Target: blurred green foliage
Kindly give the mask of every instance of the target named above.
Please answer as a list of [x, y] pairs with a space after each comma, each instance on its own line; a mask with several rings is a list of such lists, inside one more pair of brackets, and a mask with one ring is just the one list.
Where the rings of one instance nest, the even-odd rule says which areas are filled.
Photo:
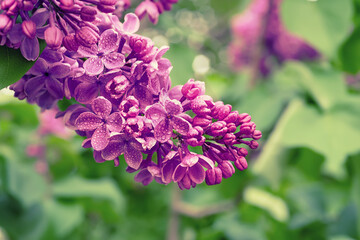
[[[360, 69], [360, 40], [359, 36], [360, 0], [320, 0], [316, 1], [294, 0], [285, 0], [281, 11], [287, 28], [319, 49], [323, 56], [320, 62], [314, 63], [289, 62], [280, 67], [267, 79], [259, 79], [255, 87], [249, 87], [249, 76], [245, 73], [231, 73], [226, 64], [226, 47], [230, 40], [229, 20], [233, 14], [240, 12], [249, 1], [181, 0], [175, 7], [173, 11], [162, 15], [157, 26], [148, 25], [141, 30], [150, 37], [164, 40], [171, 47], [166, 56], [173, 62], [172, 80], [174, 84], [182, 84], [192, 77], [205, 81], [208, 93], [215, 98], [231, 104], [236, 111], [249, 113], [263, 134], [260, 145], [260, 149], [251, 153], [248, 170], [240, 172], [216, 186], [201, 185], [191, 190], [182, 192], [182, 200], [197, 209], [237, 198], [237, 205], [230, 210], [199, 218], [181, 215], [179, 225], [179, 239], [217, 240], [221, 239], [238, 240], [287, 239], [302, 240], [343, 240], [360, 239], [360, 90], [347, 86], [346, 75], [358, 73]], [[38, 108], [23, 102], [19, 102], [5, 94], [0, 94], [0, 239], [155, 239], [165, 239], [172, 207], [172, 187], [152, 183], [146, 187], [133, 181], [134, 174], [126, 173], [123, 158], [118, 168], [114, 168], [111, 162], [96, 164], [89, 150], [81, 148], [82, 138], [76, 137], [67, 140], [54, 136], [46, 136], [41, 142], [46, 148], [46, 157], [48, 168], [45, 174], [37, 169], [37, 159], [26, 155], [26, 147], [39, 141], [36, 134]], [[192, 62], [197, 55], [204, 55], [210, 60], [211, 68], [205, 73], [198, 73]], [[64, 108], [69, 103], [62, 102]]]

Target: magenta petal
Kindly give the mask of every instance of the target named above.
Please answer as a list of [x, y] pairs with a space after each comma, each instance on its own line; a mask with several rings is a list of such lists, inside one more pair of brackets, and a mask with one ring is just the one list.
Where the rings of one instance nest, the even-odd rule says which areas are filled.
[[87, 74], [91, 76], [97, 75], [103, 72], [104, 68], [103, 62], [102, 62], [100, 58], [96, 57], [91, 57], [84, 62], [83, 66]]
[[26, 59], [30, 61], [34, 61], [38, 58], [40, 49], [39, 47], [39, 43], [37, 38], [32, 39], [25, 37], [25, 38], [22, 42], [20, 48], [22, 54]]
[[174, 116], [173, 116], [170, 121], [173, 128], [179, 133], [183, 135], [186, 135], [189, 131], [191, 127], [190, 123], [184, 119], [180, 117]]
[[102, 151], [102, 157], [107, 160], [112, 160], [116, 158], [122, 154], [124, 153], [124, 146], [123, 142], [118, 142], [110, 141], [110, 142]]
[[215, 167], [214, 164], [213, 160], [212, 160], [209, 158], [205, 156], [201, 155], [199, 157], [199, 163], [204, 167], [208, 169], [210, 168], [214, 168]]
[[97, 163], [101, 163], [107, 161], [101, 156], [101, 152], [97, 151], [94, 151], [93, 154], [94, 159]]
[[121, 115], [120, 112], [114, 112], [116, 113], [112, 113], [107, 119], [106, 118], [107, 124], [108, 129], [112, 132], [121, 132], [124, 126], [124, 120]]
[[110, 134], [105, 125], [102, 125], [96, 129], [91, 138], [91, 144], [96, 151], [100, 151], [102, 150], [108, 145], [109, 141]]
[[85, 113], [81, 113], [75, 122], [75, 126], [76, 126], [78, 130], [85, 131], [89, 131], [94, 130], [101, 126], [103, 123], [102, 119], [90, 112], [83, 112]]
[[165, 110], [161, 104], [157, 103], [156, 103], [151, 106], [147, 108], [145, 114], [146, 118], [151, 119], [153, 123], [155, 126], [158, 125], [161, 120], [165, 118], [166, 114]]
[[57, 78], [64, 78], [70, 75], [71, 68], [69, 64], [60, 63], [56, 63], [49, 69], [49, 73], [50, 73], [52, 77]]
[[191, 180], [197, 184], [198, 184], [202, 183], [205, 179], [205, 172], [202, 166], [198, 163], [196, 164], [190, 168], [189, 169], [189, 175]]
[[108, 69], [112, 69], [119, 68], [123, 66], [124, 66], [125, 62], [125, 58], [123, 54], [115, 52], [111, 53], [109, 53], [105, 55], [102, 57], [102, 61], [106, 68]]
[[103, 97], [97, 97], [99, 98], [94, 99], [92, 103], [92, 108], [95, 114], [96, 114], [102, 118], [105, 119], [110, 115], [112, 109], [112, 105], [111, 102]]
[[48, 63], [43, 58], [39, 58], [35, 63], [28, 73], [35, 75], [43, 75], [48, 69]]
[[91, 138], [89, 138], [85, 139], [82, 143], [82, 147], [85, 148], [91, 148], [92, 147], [91, 144]]
[[154, 131], [154, 135], [155, 139], [162, 143], [163, 143], [169, 140], [172, 134], [172, 129], [170, 124], [168, 120], [169, 119], [164, 119], [155, 127]]
[[58, 81], [57, 79], [53, 78], [47, 78], [45, 82], [46, 83], [46, 87], [50, 94], [57, 99], [59, 99], [63, 98], [64, 94], [63, 88], [63, 84]]
[[161, 170], [162, 181], [166, 184], [169, 184], [171, 182], [172, 178], [172, 176], [174, 172], [176, 165], [174, 162], [169, 162], [163, 166]]
[[142, 155], [140, 151], [133, 148], [130, 144], [126, 144], [125, 147], [125, 152], [124, 154], [125, 160], [129, 167], [134, 168], [132, 169], [137, 169], [139, 168], [142, 161]]
[[182, 181], [179, 182], [180, 186], [179, 184], [179, 188], [181, 185], [182, 189], [184, 188], [186, 189], [190, 189], [192, 185], [191, 179], [189, 177], [187, 173], [182, 180]]
[[81, 83], [75, 88], [74, 95], [75, 99], [79, 102], [84, 104], [88, 104], [89, 103], [98, 96], [98, 89], [96, 85], [91, 83]]
[[178, 182], [182, 180], [185, 175], [187, 171], [187, 167], [183, 167], [180, 165], [178, 165], [175, 169], [175, 170], [172, 177], [174, 182]]
[[182, 160], [181, 166], [182, 165], [184, 167], [191, 167], [198, 163], [199, 158], [198, 157], [197, 155], [193, 154], [187, 154]]
[[183, 109], [180, 102], [178, 100], [172, 99], [174, 100], [166, 100], [165, 103], [165, 108], [167, 113], [171, 115], [177, 115], [183, 112]]
[[119, 39], [118, 33], [111, 29], [107, 29], [109, 30], [104, 31], [101, 35], [98, 46], [98, 50], [100, 53], [104, 53], [106, 54], [112, 52], [114, 52], [118, 50], [118, 46], [120, 38]]
[[126, 14], [124, 18], [123, 30], [128, 33], [132, 33], [130, 34], [137, 32], [140, 26], [140, 22], [138, 17], [134, 14], [132, 13], [128, 13], [130, 14]]

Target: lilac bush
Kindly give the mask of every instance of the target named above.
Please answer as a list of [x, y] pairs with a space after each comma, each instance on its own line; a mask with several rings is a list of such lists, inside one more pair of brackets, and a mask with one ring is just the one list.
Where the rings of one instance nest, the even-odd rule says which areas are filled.
[[[2, 36], [2, 44], [15, 48], [20, 47], [25, 58], [31, 60], [37, 57], [39, 51], [35, 47], [31, 52], [27, 51], [39, 42], [36, 38], [45, 39], [47, 47], [42, 53], [35, 64], [21, 79], [10, 87], [18, 98], [36, 104], [45, 109], [53, 108], [58, 101], [64, 98], [73, 98], [80, 104], [73, 104], [64, 111], [57, 114], [57, 118], [62, 118], [66, 126], [85, 138], [82, 147], [93, 149], [94, 158], [96, 162], [114, 161], [115, 166], [120, 165], [119, 156], [123, 155], [127, 166], [127, 172], [137, 172], [135, 180], [146, 185], [154, 180], [161, 184], [177, 183], [180, 189], [189, 189], [205, 181], [209, 185], [219, 184], [223, 178], [230, 178], [235, 172], [235, 167], [242, 171], [248, 166], [245, 158], [249, 152], [244, 146], [255, 150], [258, 146], [257, 140], [261, 138], [261, 133], [247, 113], [240, 113], [232, 110], [232, 106], [216, 100], [205, 94], [205, 84], [191, 79], [184, 85], [171, 87], [170, 73], [172, 68], [171, 62], [163, 57], [169, 47], [156, 48], [151, 40], [136, 33], [140, 25], [138, 17], [134, 13], [125, 14], [123, 23], [119, 21], [119, 14], [128, 6], [128, 2], [107, 0], [77, 1], [69, 0], [32, 2], [19, 2], [12, 0], [1, 1], [0, 29]], [[137, 7], [136, 12], [141, 18], [147, 12], [152, 22], [156, 22], [159, 13], [170, 8], [176, 1], [154, 1], [146, 0]], [[14, 21], [19, 16], [24, 21], [20, 24]], [[22, 37], [13, 38], [16, 34]]]
[[320, 56], [319, 52], [302, 39], [287, 31], [281, 19], [280, 10], [282, 0], [253, 0], [244, 12], [233, 17], [231, 25], [233, 40], [230, 44], [228, 49], [228, 53], [231, 65], [234, 70], [239, 70], [250, 66], [256, 63], [256, 67], [263, 76], [267, 76], [271, 71], [271, 69], [275, 62], [280, 63], [290, 60], [317, 60]]

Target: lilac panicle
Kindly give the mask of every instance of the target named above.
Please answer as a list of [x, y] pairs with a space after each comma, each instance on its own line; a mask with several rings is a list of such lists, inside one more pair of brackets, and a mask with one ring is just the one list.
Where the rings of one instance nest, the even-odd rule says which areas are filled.
[[[231, 67], [235, 70], [240, 70], [256, 64], [259, 71], [263, 76], [267, 76], [271, 72], [271, 68], [276, 61], [279, 64], [289, 60], [316, 60], [321, 56], [316, 50], [304, 40], [288, 32], [281, 20], [280, 11], [282, 0], [254, 0], [244, 12], [233, 17], [231, 25], [233, 40], [228, 47], [228, 51]], [[258, 49], [262, 49], [259, 56]]]
[[[232, 177], [236, 168], [243, 172], [248, 166], [246, 158], [249, 149], [256, 149], [261, 135], [248, 114], [235, 112], [231, 106], [220, 101], [214, 101], [210, 96], [205, 94], [205, 84], [191, 79], [184, 85], [171, 87], [170, 73], [172, 69], [172, 63], [164, 57], [169, 47], [156, 48], [151, 40], [136, 33], [139, 28], [139, 18], [134, 14], [124, 15], [124, 22], [120, 22], [117, 16], [108, 12], [116, 10], [116, 1], [108, 0], [92, 0], [91, 4], [68, 0], [55, 1], [59, 9], [61, 18], [55, 16], [53, 10], [47, 9], [45, 0], [42, 8], [29, 19], [23, 13], [24, 9], [11, 9], [11, 0], [4, 0], [7, 10], [0, 13], [0, 30], [9, 46], [19, 47], [25, 39], [45, 38], [48, 45], [32, 68], [17, 82], [11, 86], [18, 98], [37, 104], [44, 109], [50, 109], [62, 98], [74, 99], [80, 103], [71, 105], [63, 112], [58, 112], [57, 117], [62, 118], [66, 126], [85, 138], [82, 147], [93, 149], [94, 160], [99, 163], [112, 160], [115, 166], [119, 166], [120, 162], [119, 156], [123, 156], [129, 173], [137, 172], [134, 180], [148, 186], [153, 180], [161, 184], [177, 183], [180, 189], [188, 189], [204, 182], [209, 185], [220, 184], [223, 178]], [[175, 0], [163, 1], [146, 0], [139, 5], [138, 11], [145, 11], [155, 23], [157, 14], [170, 9]], [[24, 16], [23, 25], [17, 23], [13, 27], [9, 21], [16, 15], [17, 10]], [[198, 147], [202, 154], [191, 152], [189, 147]]]

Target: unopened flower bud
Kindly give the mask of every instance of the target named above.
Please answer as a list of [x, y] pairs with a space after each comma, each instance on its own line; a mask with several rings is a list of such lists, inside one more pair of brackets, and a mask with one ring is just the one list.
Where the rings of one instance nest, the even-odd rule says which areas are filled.
[[95, 20], [97, 12], [95, 8], [90, 6], [83, 6], [80, 11], [80, 16], [83, 21], [86, 21], [91, 22]]
[[32, 1], [28, 0], [24, 0], [22, 3], [21, 10], [26, 11], [31, 11], [33, 9], [34, 5], [34, 3]]
[[56, 27], [49, 27], [45, 30], [44, 34], [45, 40], [47, 44], [47, 46], [54, 50], [59, 48], [61, 46], [63, 39], [64, 36], [60, 29]]
[[236, 137], [234, 134], [230, 133], [226, 133], [223, 138], [222, 140], [223, 140], [225, 144], [229, 145], [233, 145], [235, 141]]
[[2, 2], [1, 0], [1, 4], [0, 6], [2, 10], [7, 10], [14, 4], [16, 4], [15, 0], [3, 0]]
[[205, 93], [205, 83], [203, 82], [193, 80], [195, 79], [191, 79], [182, 87], [181, 91], [184, 96], [185, 97], [190, 100], [192, 100], [196, 98], [197, 96], [202, 95]]
[[74, 0], [60, 0], [60, 7], [63, 8], [67, 9], [73, 7], [74, 3]]
[[111, 13], [115, 11], [115, 6], [110, 5], [98, 4], [97, 6], [98, 10], [104, 13]]
[[261, 131], [257, 130], [255, 130], [252, 136], [254, 140], [259, 140], [262, 136], [262, 135]]
[[257, 149], [259, 145], [256, 141], [252, 140], [250, 143], [249, 147], [252, 149]]
[[5, 33], [6, 33], [10, 31], [13, 25], [13, 23], [10, 17], [5, 14], [0, 14], [0, 32]]
[[235, 169], [231, 162], [229, 161], [223, 161], [220, 165], [219, 163], [219, 168], [220, 168], [222, 172], [222, 176], [225, 178], [229, 178], [230, 177], [235, 173]]
[[117, 0], [100, 0], [100, 4], [111, 6], [115, 5], [116, 1]]
[[206, 115], [202, 116], [195, 116], [193, 120], [193, 126], [199, 126], [203, 128], [205, 128], [209, 126], [212, 122], [212, 118], [210, 116]]
[[242, 171], [246, 169], [247, 169], [248, 165], [247, 161], [246, 161], [245, 157], [239, 157], [234, 163], [236, 167], [237, 168]]
[[218, 167], [216, 167], [212, 169], [208, 169], [206, 172], [206, 176], [205, 180], [207, 185], [213, 185], [220, 184], [222, 180], [222, 172], [220, 168]]
[[71, 52], [76, 52], [78, 50], [79, 44], [76, 40], [75, 34], [70, 34], [66, 36], [63, 39], [63, 46], [68, 50]]
[[214, 105], [213, 100], [210, 96], [206, 95], [202, 95], [195, 98], [195, 99], [191, 101], [191, 108], [195, 114], [202, 115], [207, 115], [211, 113], [211, 110]]
[[23, 33], [29, 38], [32, 39], [34, 39], [36, 35], [36, 24], [31, 20], [26, 20], [24, 21], [23, 21], [21, 26], [22, 28]]
[[186, 143], [190, 145], [191, 146], [199, 146], [203, 145], [206, 139], [205, 138], [203, 135], [204, 131], [203, 130], [200, 126], [196, 126], [192, 128], [191, 128], [188, 133], [186, 137]]
[[246, 113], [241, 113], [243, 114], [239, 114], [239, 120], [240, 124], [246, 123], [251, 121], [251, 117], [250, 115]]
[[79, 29], [75, 35], [75, 37], [78, 43], [86, 47], [89, 47], [94, 44], [98, 41], [100, 37], [98, 33], [96, 32], [91, 28], [87, 26], [84, 27], [83, 26], [80, 30]]
[[222, 136], [226, 134], [227, 133], [226, 122], [222, 121], [219, 121], [212, 123], [210, 129], [209, 135], [216, 136]]
[[226, 117], [222, 120], [228, 123], [236, 123], [234, 124], [238, 125], [239, 119], [239, 115], [238, 111], [233, 111], [235, 112], [232, 112], [226, 116]]

